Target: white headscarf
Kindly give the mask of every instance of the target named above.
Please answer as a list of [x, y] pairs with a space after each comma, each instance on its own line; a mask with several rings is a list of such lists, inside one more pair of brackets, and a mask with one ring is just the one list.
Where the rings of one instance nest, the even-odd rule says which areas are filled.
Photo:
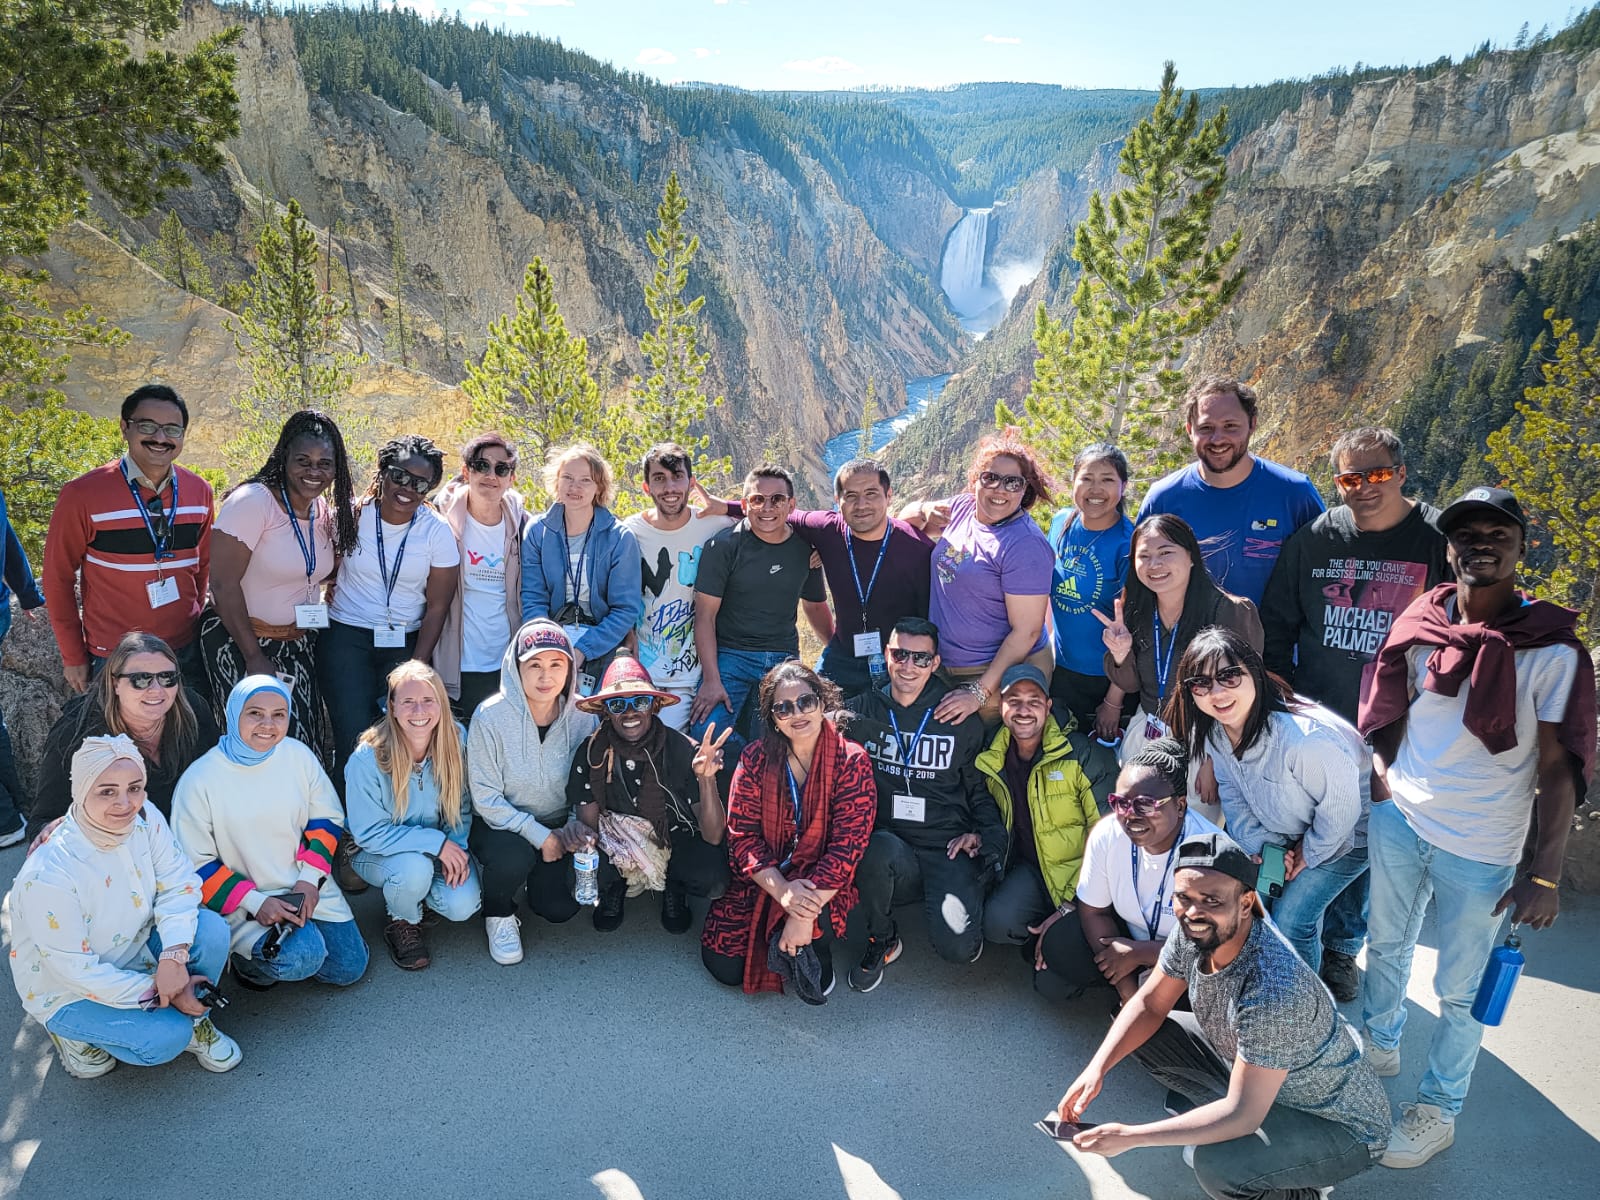
[[88, 812], [85, 801], [102, 774], [118, 761], [129, 760], [138, 766], [142, 780], [146, 774], [144, 761], [136, 743], [126, 735], [87, 737], [73, 754], [71, 762], [71, 783], [72, 801], [69, 814], [97, 849], [110, 850], [122, 844], [131, 835], [133, 824], [120, 831], [111, 829], [94, 821]]

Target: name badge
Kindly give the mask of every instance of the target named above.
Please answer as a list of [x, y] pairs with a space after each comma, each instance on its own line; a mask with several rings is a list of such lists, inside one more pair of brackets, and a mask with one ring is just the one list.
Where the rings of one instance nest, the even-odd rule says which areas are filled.
[[894, 819], [921, 823], [925, 821], [925, 812], [926, 802], [924, 798], [915, 795], [895, 794], [892, 798], [892, 814]]
[[295, 624], [299, 629], [325, 629], [329, 627], [329, 606], [323, 603], [308, 603], [294, 606]]
[[404, 629], [395, 627], [381, 626], [373, 629], [373, 643], [375, 648], [399, 648], [405, 645], [406, 634]]
[[147, 582], [146, 587], [150, 608], [156, 609], [179, 600], [179, 593], [176, 576], [168, 576], [156, 581]]
[[882, 654], [881, 635], [880, 631], [871, 631], [854, 635], [853, 643], [855, 656], [868, 658]]
[[1148, 740], [1154, 740], [1168, 736], [1169, 728], [1165, 722], [1155, 716], [1147, 716], [1145, 723], [1145, 735]]

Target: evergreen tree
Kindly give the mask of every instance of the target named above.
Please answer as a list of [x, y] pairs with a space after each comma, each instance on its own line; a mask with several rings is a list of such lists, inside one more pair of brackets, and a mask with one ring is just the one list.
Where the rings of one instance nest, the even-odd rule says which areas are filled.
[[874, 449], [875, 424], [879, 419], [875, 382], [875, 378], [869, 377], [865, 398], [863, 400], [858, 457], [866, 458], [872, 456]]
[[209, 269], [200, 251], [188, 234], [175, 210], [170, 210], [160, 225], [157, 238], [139, 249], [138, 257], [169, 281], [184, 290], [208, 300], [216, 300], [216, 294]]
[[254, 470], [271, 452], [284, 419], [298, 409], [315, 408], [328, 412], [338, 422], [351, 457], [364, 462], [376, 431], [370, 416], [353, 408], [349, 400], [355, 369], [367, 360], [344, 347], [342, 322], [349, 313], [344, 302], [320, 287], [317, 237], [296, 199], [290, 199], [281, 219], [265, 225], [259, 234], [256, 271], [246, 286], [242, 310], [225, 322], [252, 382], [236, 400], [238, 427], [223, 452], [235, 476]]
[[1140, 457], [1140, 476], [1152, 479], [1182, 457], [1173, 451], [1174, 415], [1185, 383], [1179, 366], [1188, 340], [1207, 328], [1239, 288], [1244, 272], [1226, 273], [1241, 243], [1238, 231], [1209, 247], [1214, 209], [1226, 186], [1226, 107], [1202, 123], [1198, 98], [1175, 87], [1176, 69], [1167, 62], [1155, 110], [1128, 134], [1119, 161], [1128, 186], [1106, 198], [1092, 194], [1087, 218], [1076, 228], [1073, 256], [1080, 270], [1070, 322], [1053, 320], [1041, 305], [1036, 322], [1037, 373], [1020, 421], [1002, 402], [995, 415], [1000, 427], [1016, 423], [1062, 476], [1068, 474], [1074, 453], [1086, 440], [1105, 439]]
[[117, 457], [124, 449], [118, 422], [110, 418], [98, 418], [67, 408], [59, 395], [51, 395], [37, 405], [7, 413], [0, 423], [0, 488], [6, 499], [8, 516], [36, 570], [41, 567], [46, 529], [60, 490], [70, 480]]
[[393, 304], [387, 315], [389, 350], [391, 357], [398, 356], [404, 366], [409, 367], [410, 334], [406, 319], [405, 291], [409, 281], [409, 269], [405, 242], [398, 210], [391, 212], [391, 260]]

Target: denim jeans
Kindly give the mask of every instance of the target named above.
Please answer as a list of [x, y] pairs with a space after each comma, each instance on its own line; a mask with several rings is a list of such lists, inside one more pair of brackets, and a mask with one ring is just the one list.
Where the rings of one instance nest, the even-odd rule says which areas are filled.
[[982, 921], [985, 940], [992, 943], [1024, 945], [1032, 941], [1033, 935], [1027, 931], [1030, 926], [1037, 926], [1055, 907], [1038, 866], [1014, 857], [1004, 876], [990, 894], [985, 904]]
[[815, 667], [817, 673], [833, 682], [840, 688], [842, 696], [847, 698], [865, 693], [874, 686], [870, 668], [870, 660], [852, 654], [850, 645], [842, 648], [830, 642], [821, 653]]
[[403, 647], [375, 648], [372, 629], [333, 622], [319, 634], [316, 647], [316, 667], [318, 687], [328, 712], [333, 738], [334, 769], [330, 777], [342, 800], [345, 792], [345, 766], [362, 732], [377, 722], [389, 672], [413, 656], [418, 632], [407, 633]]
[[[705, 717], [691, 725], [688, 735], [697, 740], [713, 722], [721, 731], [736, 723], [746, 703], [756, 691], [761, 680], [768, 670], [796, 656], [786, 652], [767, 652], [718, 649], [717, 665], [722, 685], [728, 697], [728, 705], [720, 704]], [[735, 730], [724, 747], [725, 761], [733, 761], [746, 740]], [[750, 739], [759, 738], [761, 731], [759, 715], [752, 713], [750, 721]]]
[[[47, 1020], [46, 1028], [57, 1036], [95, 1045], [125, 1064], [148, 1066], [169, 1062], [184, 1052], [192, 1038], [195, 1019], [171, 1007], [151, 1011], [113, 1007], [89, 1000], [80, 1000], [62, 1007]], [[203, 906], [197, 913], [197, 930], [191, 949], [189, 971], [218, 983], [226, 966], [231, 931], [225, 919]], [[153, 931], [147, 943], [151, 952], [159, 957], [161, 942], [158, 934]]]
[[1429, 1051], [1428, 1068], [1419, 1086], [1418, 1099], [1453, 1117], [1462, 1107], [1481, 1042], [1482, 1028], [1469, 1011], [1506, 916], [1492, 911], [1515, 877], [1515, 867], [1481, 863], [1448, 853], [1417, 836], [1393, 801], [1373, 805], [1368, 837], [1373, 866], [1369, 920], [1368, 962], [1362, 1014], [1372, 1043], [1384, 1050], [1398, 1047], [1406, 1017], [1406, 992], [1415, 948], [1430, 896], [1436, 899], [1438, 954], [1433, 985], [1441, 1007]]
[[3, 713], [0, 713], [0, 834], [11, 832], [23, 822], [21, 811], [23, 793], [16, 771], [12, 741], [5, 723]]
[[1325, 951], [1331, 950], [1355, 957], [1366, 943], [1367, 931], [1367, 914], [1371, 877], [1370, 869], [1350, 882], [1324, 912], [1321, 942]]
[[251, 982], [267, 985], [278, 982], [303, 980], [309, 978], [338, 987], [350, 986], [362, 977], [368, 965], [369, 950], [354, 921], [321, 921], [314, 917], [303, 926], [295, 929], [281, 940], [277, 957], [269, 962], [261, 957], [261, 945], [270, 931], [264, 927], [247, 961], [235, 954], [232, 961], [236, 972]]
[[361, 850], [352, 857], [351, 866], [368, 884], [381, 888], [389, 917], [415, 924], [421, 922], [423, 904], [446, 920], [457, 922], [465, 920], [479, 911], [482, 901], [477, 864], [469, 858], [469, 874], [461, 885], [453, 887], [445, 882], [442, 867], [434, 858], [419, 852], [405, 852], [387, 855]]
[[1304, 870], [1284, 886], [1283, 894], [1270, 902], [1272, 918], [1297, 952], [1315, 972], [1320, 970], [1322, 953], [1324, 914], [1350, 884], [1368, 871], [1368, 850], [1363, 847], [1351, 850], [1338, 858]]
[[892, 908], [922, 898], [931, 941], [937, 954], [946, 961], [959, 964], [970, 963], [982, 945], [985, 891], [983, 871], [977, 860], [960, 853], [952, 861], [944, 850], [916, 849], [888, 830], [875, 831], [855, 874], [867, 935], [884, 941], [893, 934]]

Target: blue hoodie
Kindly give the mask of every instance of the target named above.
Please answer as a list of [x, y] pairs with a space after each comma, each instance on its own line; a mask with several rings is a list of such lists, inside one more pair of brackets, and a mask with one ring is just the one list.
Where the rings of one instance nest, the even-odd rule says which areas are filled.
[[[590, 526], [583, 567], [590, 591], [589, 611], [597, 623], [585, 628], [574, 644], [586, 661], [597, 660], [615, 649], [638, 621], [643, 611], [642, 562], [635, 536], [621, 526], [609, 510], [597, 506]], [[521, 561], [521, 610], [523, 622], [536, 618], [556, 620], [561, 608], [577, 599], [568, 593], [564, 504], [556, 503], [530, 522], [523, 539]]]
[[8, 633], [11, 623], [10, 596], [14, 590], [19, 597], [22, 608], [29, 611], [46, 603], [33, 574], [29, 561], [17, 535], [7, 516], [4, 495], [0, 492], [0, 524], [4, 524], [4, 537], [0, 541], [0, 640]]

